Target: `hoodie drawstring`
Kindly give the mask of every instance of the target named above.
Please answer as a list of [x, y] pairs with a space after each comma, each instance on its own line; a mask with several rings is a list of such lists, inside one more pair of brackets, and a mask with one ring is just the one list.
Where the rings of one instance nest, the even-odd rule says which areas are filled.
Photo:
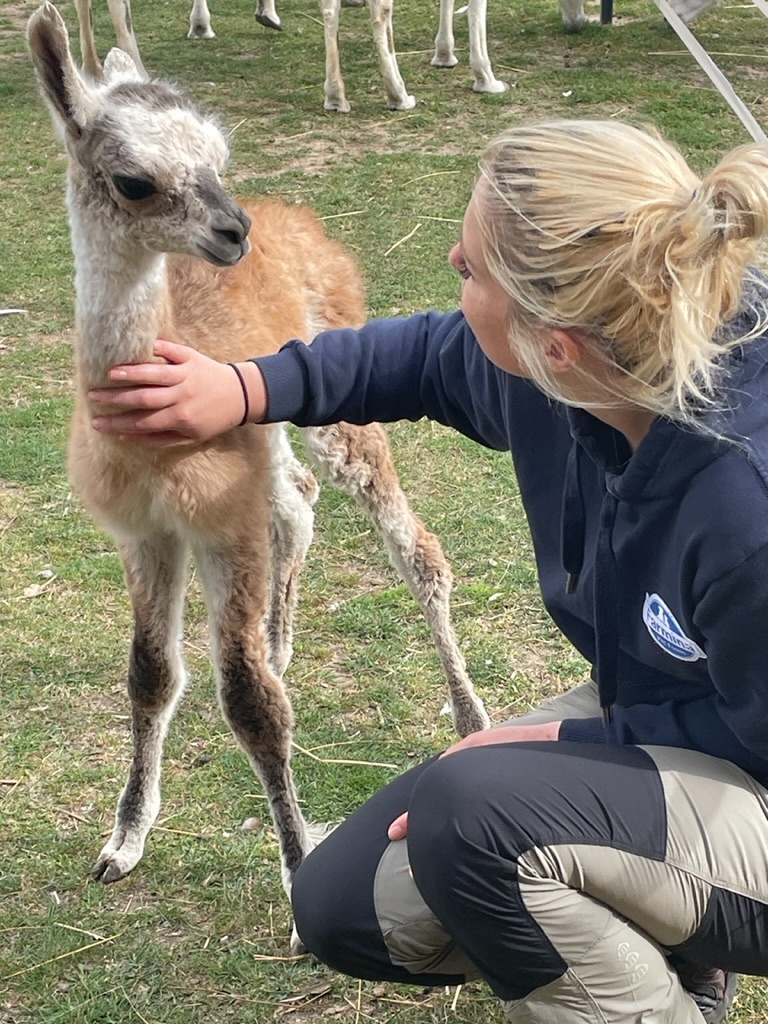
[[570, 447], [567, 461], [561, 513], [561, 558], [562, 564], [567, 573], [566, 593], [574, 593], [578, 586], [579, 576], [583, 565], [585, 536], [585, 512], [583, 492], [581, 484], [581, 461], [583, 450], [577, 442]]
[[618, 506], [618, 499], [608, 490], [604, 497], [601, 512], [595, 559], [594, 598], [594, 615], [596, 646], [596, 657], [595, 672], [604, 720], [608, 724], [612, 719], [612, 710], [617, 694], [619, 635], [618, 615], [620, 594], [616, 561], [613, 550], [612, 539]]

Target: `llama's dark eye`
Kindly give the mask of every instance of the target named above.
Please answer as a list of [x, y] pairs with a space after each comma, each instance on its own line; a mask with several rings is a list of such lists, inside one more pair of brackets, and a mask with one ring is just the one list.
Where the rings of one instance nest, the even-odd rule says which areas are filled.
[[113, 180], [115, 186], [122, 196], [130, 200], [138, 200], [146, 198], [154, 194], [156, 189], [153, 183], [144, 179], [118, 175], [114, 175]]

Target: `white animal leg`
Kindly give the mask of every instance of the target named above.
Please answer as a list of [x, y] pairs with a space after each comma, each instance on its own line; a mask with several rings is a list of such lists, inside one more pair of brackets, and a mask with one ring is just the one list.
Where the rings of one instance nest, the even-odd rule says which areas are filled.
[[186, 559], [184, 546], [173, 535], [157, 535], [123, 544], [121, 550], [135, 618], [135, 625], [128, 680], [128, 691], [132, 706], [133, 757], [127, 781], [118, 803], [113, 834], [101, 851], [92, 871], [94, 877], [108, 884], [126, 876], [141, 859], [147, 834], [159, 811], [161, 762], [164, 739], [186, 679], [180, 648], [181, 621]]
[[98, 78], [101, 74], [101, 64], [96, 51], [93, 27], [91, 0], [75, 0], [75, 3], [79, 25], [81, 58], [83, 70], [91, 77]]
[[340, 63], [338, 41], [340, 5], [341, 0], [321, 0], [321, 9], [324, 27], [325, 49], [325, 58], [324, 109], [340, 112], [349, 112], [351, 108], [346, 98]]
[[431, 61], [432, 66], [451, 68], [458, 64], [458, 59], [455, 55], [455, 45], [453, 25], [454, 0], [441, 0], [440, 7], [440, 17], [438, 31], [435, 41], [435, 53]]
[[194, 0], [192, 8], [189, 17], [189, 29], [187, 37], [191, 39], [195, 38], [202, 39], [206, 39], [215, 38], [215, 33], [212, 27], [211, 17], [208, 5], [206, 0]]
[[469, 46], [469, 57], [470, 65], [474, 75], [473, 90], [479, 92], [498, 93], [508, 90], [508, 85], [495, 77], [488, 54], [486, 25], [487, 15], [487, 0], [468, 0]]
[[415, 98], [408, 94], [398, 66], [394, 44], [392, 22], [393, 0], [369, 0], [371, 22], [374, 40], [387, 99], [389, 109], [402, 110], [412, 109], [416, 102]]
[[279, 31], [282, 30], [281, 21], [276, 11], [275, 0], [258, 0], [257, 7], [254, 15], [257, 22], [265, 27], [274, 29]]
[[142, 75], [146, 74], [141, 58], [133, 27], [130, 0], [108, 0], [108, 5], [112, 22], [115, 30], [117, 47], [130, 55], [135, 64], [137, 69]]
[[585, 25], [588, 20], [584, 13], [583, 0], [560, 0], [560, 4], [563, 22], [567, 30], [574, 32], [578, 31]]
[[461, 736], [488, 727], [489, 719], [468, 675], [450, 620], [451, 571], [437, 538], [427, 530], [411, 510], [397, 478], [386, 435], [379, 425], [360, 427], [343, 423], [328, 427], [304, 429], [307, 448], [320, 473], [331, 483], [355, 499], [373, 521], [384, 541], [391, 560], [418, 603], [430, 627], [449, 684], [455, 728]]
[[293, 622], [298, 596], [299, 577], [312, 540], [314, 519], [313, 507], [318, 495], [318, 486], [313, 474], [296, 459], [291, 447], [284, 426], [273, 427], [271, 442], [272, 494], [271, 502], [272, 520], [271, 524], [272, 544], [271, 598], [266, 624], [271, 666], [276, 675], [282, 678], [291, 659], [293, 648]]

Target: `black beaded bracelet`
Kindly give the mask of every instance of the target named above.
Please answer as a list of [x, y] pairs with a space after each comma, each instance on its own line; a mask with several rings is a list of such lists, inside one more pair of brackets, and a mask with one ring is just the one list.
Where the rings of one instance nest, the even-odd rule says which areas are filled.
[[242, 426], [247, 423], [250, 409], [249, 406], [249, 395], [244, 377], [238, 366], [234, 363], [228, 363], [227, 365], [231, 367], [237, 376], [241, 386], [244, 402], [244, 415], [238, 426]]

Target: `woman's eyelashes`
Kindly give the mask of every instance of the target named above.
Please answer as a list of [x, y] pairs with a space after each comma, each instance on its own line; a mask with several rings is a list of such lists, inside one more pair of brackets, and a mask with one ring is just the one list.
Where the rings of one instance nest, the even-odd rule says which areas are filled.
[[466, 280], [472, 276], [467, 265], [461, 255], [458, 255], [454, 265], [456, 270], [462, 278]]

